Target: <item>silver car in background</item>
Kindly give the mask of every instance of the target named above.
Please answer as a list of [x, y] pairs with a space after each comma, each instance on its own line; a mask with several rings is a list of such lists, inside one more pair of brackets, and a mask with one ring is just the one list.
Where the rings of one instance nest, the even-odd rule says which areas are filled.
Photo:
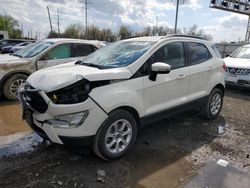
[[68, 39], [58, 38], [56, 39], [47, 39], [36, 42], [12, 54], [0, 55], [0, 93], [4, 95], [7, 99], [12, 100], [17, 99], [17, 94], [19, 86], [23, 83], [30, 74], [38, 70], [56, 65], [79, 60], [91, 53], [104, 46], [106, 46], [106, 44], [100, 41], [96, 41], [75, 39]]

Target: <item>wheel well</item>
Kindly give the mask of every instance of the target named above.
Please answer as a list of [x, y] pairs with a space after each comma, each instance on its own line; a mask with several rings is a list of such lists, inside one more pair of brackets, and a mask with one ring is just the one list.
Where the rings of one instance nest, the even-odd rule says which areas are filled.
[[225, 87], [221, 84], [217, 84], [214, 88], [216, 88], [220, 89], [223, 93], [224, 96], [225, 91]]
[[13, 75], [18, 74], [23, 74], [27, 76], [31, 75], [30, 74], [26, 72], [13, 72], [9, 74], [4, 77], [0, 83], [0, 92], [2, 95], [2, 90], [3, 86], [9, 78], [11, 78]]
[[128, 106], [123, 106], [116, 109], [122, 109], [128, 111], [132, 116], [133, 114], [134, 119], [135, 118], [138, 128], [140, 128], [141, 124], [139, 115], [137, 111], [137, 110], [132, 107]]

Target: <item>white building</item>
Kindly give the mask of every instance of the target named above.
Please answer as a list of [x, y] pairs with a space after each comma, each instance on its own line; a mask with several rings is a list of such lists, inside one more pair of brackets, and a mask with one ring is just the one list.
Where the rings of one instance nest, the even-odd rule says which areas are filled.
[[5, 39], [9, 39], [9, 36], [7, 31], [0, 31], [0, 40]]

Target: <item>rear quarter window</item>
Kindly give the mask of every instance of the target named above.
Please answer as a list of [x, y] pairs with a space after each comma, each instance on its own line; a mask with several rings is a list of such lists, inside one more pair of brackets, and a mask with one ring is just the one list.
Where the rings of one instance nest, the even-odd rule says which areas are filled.
[[214, 52], [215, 52], [217, 56], [221, 58], [221, 55], [219, 51], [219, 47], [217, 45], [213, 45], [212, 48]]
[[205, 45], [201, 43], [195, 42], [189, 42], [187, 43], [188, 47], [189, 57], [190, 65], [194, 65], [202, 63], [207, 61], [212, 58], [212, 56], [211, 54]]

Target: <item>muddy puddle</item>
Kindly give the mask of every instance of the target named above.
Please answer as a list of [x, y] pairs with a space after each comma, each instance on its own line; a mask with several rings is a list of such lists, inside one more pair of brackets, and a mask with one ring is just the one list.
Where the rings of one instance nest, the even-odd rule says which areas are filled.
[[18, 132], [31, 131], [31, 130], [26, 123], [27, 122], [22, 121], [21, 114], [21, 108], [18, 102], [12, 102], [4, 101], [0, 101], [0, 136], [4, 136], [16, 133]]
[[18, 102], [0, 101], [0, 158], [7, 156], [14, 155], [31, 151], [40, 144], [41, 144], [42, 140], [39, 136], [32, 132], [31, 130], [26, 123], [26, 122], [21, 119], [21, 109]]
[[[164, 187], [181, 187], [193, 177], [197, 174], [195, 168], [192, 163], [188, 162], [183, 158], [179, 160], [174, 162], [163, 167], [161, 166], [156, 172], [155, 170], [152, 174], [152, 170], [153, 168], [154, 170], [157, 165], [157, 161], [151, 164], [146, 164], [145, 168], [139, 168], [134, 170], [132, 178], [131, 177], [130, 187], [136, 187], [140, 188], [153, 187], [157, 188]], [[137, 179], [133, 177], [139, 177], [142, 176], [141, 180], [135, 180]], [[158, 164], [163, 163], [159, 159]], [[149, 174], [146, 177], [145, 174]]]

